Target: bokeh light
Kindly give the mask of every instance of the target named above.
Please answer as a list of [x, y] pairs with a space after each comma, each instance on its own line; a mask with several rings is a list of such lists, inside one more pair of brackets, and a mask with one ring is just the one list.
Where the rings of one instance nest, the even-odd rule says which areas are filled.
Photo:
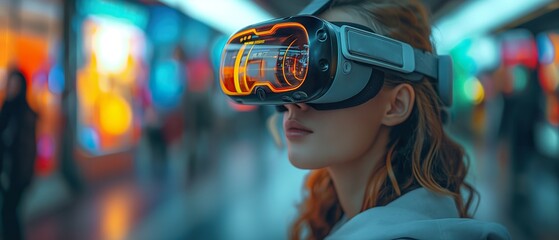
[[476, 73], [477, 73], [494, 69], [499, 65], [500, 61], [500, 52], [499, 45], [497, 41], [494, 37], [490, 36], [485, 36], [473, 40], [471, 46], [467, 51], [467, 55], [472, 59], [475, 64], [475, 69]]
[[91, 127], [83, 127], [79, 130], [78, 139], [82, 146], [83, 147], [87, 150], [91, 152], [95, 152], [99, 151], [100, 145], [100, 139], [98, 131]]
[[54, 151], [54, 141], [51, 136], [47, 135], [44, 135], [39, 138], [37, 145], [37, 148], [39, 157], [41, 157], [49, 159], [53, 157]]
[[181, 15], [174, 9], [166, 7], [161, 6], [153, 7], [150, 13], [153, 19], [148, 26], [148, 31], [154, 44], [170, 44], [179, 41], [181, 26], [180, 28], [181, 19]]
[[548, 95], [546, 98], [546, 111], [548, 122], [552, 125], [556, 127], [559, 127], [559, 99], [556, 97], [552, 95]]
[[188, 87], [189, 91], [196, 92], [206, 92], [214, 82], [213, 79], [213, 70], [210, 65], [209, 59], [205, 57], [201, 57], [187, 63], [187, 71]]
[[152, 99], [154, 103], [158, 108], [163, 109], [170, 109], [175, 107], [178, 103], [183, 92], [184, 84], [181, 80], [181, 70], [178, 62], [171, 60], [166, 60], [158, 62], [155, 66], [154, 69], [153, 77], [150, 82], [150, 87], [152, 95]]
[[50, 91], [56, 94], [60, 94], [64, 90], [64, 86], [65, 82], [63, 69], [62, 69], [61, 65], [57, 64], [50, 69], [48, 77], [48, 87]]
[[54, 161], [53, 163], [54, 157], [56, 144], [52, 136], [47, 134], [43, 134], [38, 138], [37, 145], [37, 161], [35, 165], [36, 167], [36, 172], [40, 175], [45, 175], [49, 174], [52, 170], [54, 166]]
[[477, 78], [473, 77], [465, 82], [464, 85], [464, 92], [467, 98], [474, 104], [479, 104], [484, 100], [485, 94], [484, 89], [481, 83]]
[[102, 220], [101, 218], [103, 239], [110, 240], [120, 240], [125, 239], [130, 227], [131, 211], [133, 199], [131, 199], [130, 195], [126, 190], [115, 188], [105, 196], [102, 207]]
[[[125, 18], [134, 16], [124, 13], [115, 18], [105, 15], [107, 9], [101, 5], [95, 5], [94, 15], [84, 15], [84, 21], [81, 25], [83, 34], [81, 40], [80, 65], [78, 70], [76, 83], [78, 100], [78, 113], [77, 134], [84, 134], [79, 136], [81, 145], [96, 157], [110, 153], [126, 151], [138, 140], [133, 133], [138, 131], [141, 126], [134, 123], [135, 110], [134, 104], [137, 93], [137, 85], [141, 84], [149, 78], [150, 70], [145, 62], [147, 47], [144, 30], [140, 28], [136, 21], [126, 21]], [[49, 88], [60, 88], [64, 83], [49, 82]], [[136, 13], [147, 13], [142, 10]]]
[[536, 126], [536, 145], [539, 149], [538, 150], [548, 156], [553, 157], [559, 157], [559, 148], [556, 147], [559, 146], [559, 129], [548, 124], [541, 123]]
[[131, 34], [129, 30], [131, 26], [124, 25], [117, 21], [106, 19], [95, 19], [103, 26], [93, 35], [93, 49], [98, 58], [98, 62], [99, 72], [119, 73], [125, 69], [130, 51], [131, 41], [130, 43]]
[[539, 80], [543, 90], [548, 93], [553, 93], [559, 86], [559, 68], [557, 65], [553, 64], [548, 64], [546, 65], [540, 65], [539, 72]]
[[532, 34], [528, 31], [524, 29], [517, 29], [519, 30], [514, 30], [503, 33], [501, 46], [501, 50], [503, 62], [506, 66], [514, 66], [518, 64], [522, 64], [531, 69], [533, 69], [537, 66], [538, 60], [538, 51], [535, 40]]
[[536, 36], [538, 51], [538, 55], [540, 64], [544, 64], [544, 65], [552, 63], [554, 59], [555, 50], [551, 40], [550, 39], [548, 34], [546, 33], [541, 33]]
[[528, 82], [529, 76], [529, 70], [525, 67], [521, 65], [518, 65], [512, 68], [512, 75], [514, 83], [514, 91], [517, 92], [523, 91], [526, 87]]
[[130, 129], [132, 121], [132, 112], [131, 108], [126, 100], [119, 95], [111, 93], [105, 96], [101, 97], [99, 101], [100, 111], [100, 125], [102, 130], [107, 133], [115, 135], [119, 135], [124, 133]]

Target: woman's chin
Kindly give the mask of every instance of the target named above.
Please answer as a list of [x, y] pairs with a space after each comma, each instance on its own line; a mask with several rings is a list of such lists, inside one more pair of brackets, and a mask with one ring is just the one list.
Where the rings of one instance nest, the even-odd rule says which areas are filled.
[[289, 160], [292, 165], [297, 168], [306, 170], [310, 170], [317, 169], [325, 167], [323, 163], [314, 158], [304, 157], [289, 153]]

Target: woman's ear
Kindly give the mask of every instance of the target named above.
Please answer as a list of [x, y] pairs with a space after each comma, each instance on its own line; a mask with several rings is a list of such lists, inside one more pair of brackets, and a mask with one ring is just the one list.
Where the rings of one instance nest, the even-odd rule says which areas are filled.
[[406, 120], [407, 120], [413, 109], [415, 98], [415, 92], [413, 88], [410, 84], [404, 83], [398, 85], [391, 89], [388, 88], [386, 93], [388, 102], [387, 103], [387, 107], [382, 123], [388, 126], [394, 126], [400, 124]]

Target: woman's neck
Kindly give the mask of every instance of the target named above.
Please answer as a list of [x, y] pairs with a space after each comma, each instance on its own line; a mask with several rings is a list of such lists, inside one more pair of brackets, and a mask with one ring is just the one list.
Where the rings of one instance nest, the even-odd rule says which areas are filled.
[[350, 219], [359, 213], [361, 210], [368, 182], [375, 166], [382, 160], [385, 155], [388, 136], [388, 129], [382, 129], [372, 143], [370, 147], [366, 152], [356, 159], [346, 161], [342, 164], [330, 166], [328, 169], [333, 181], [339, 201], [346, 217]]

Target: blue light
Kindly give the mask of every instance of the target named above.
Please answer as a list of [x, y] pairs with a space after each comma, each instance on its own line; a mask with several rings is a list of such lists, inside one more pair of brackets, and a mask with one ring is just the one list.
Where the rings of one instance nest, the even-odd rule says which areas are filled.
[[469, 47], [466, 54], [468, 56], [474, 61], [475, 69], [475, 74], [486, 71], [491, 71], [495, 69], [499, 66], [500, 62], [500, 56], [501, 54], [499, 46], [496, 40], [493, 36], [485, 36], [472, 39]]
[[149, 18], [153, 20], [149, 23], [149, 32], [154, 44], [169, 44], [177, 42], [180, 36], [181, 23], [181, 16], [176, 10], [166, 7], [154, 7], [151, 11], [151, 18]]
[[64, 73], [62, 68], [59, 64], [55, 64], [50, 70], [48, 76], [48, 87], [50, 91], [56, 94], [61, 94], [64, 89], [65, 80], [64, 77]]
[[543, 65], [551, 64], [553, 62], [554, 58], [554, 47], [547, 33], [539, 33], [536, 38], [538, 49], [538, 54], [540, 63]]
[[163, 109], [169, 109], [173, 108], [177, 106], [181, 96], [184, 88], [184, 84], [181, 80], [181, 70], [179, 65], [176, 61], [172, 60], [166, 60], [155, 64], [154, 73], [153, 77], [150, 81], [149, 85], [151, 90], [152, 96], [153, 101], [156, 107]]
[[223, 51], [223, 49], [227, 42], [228, 38], [227, 36], [223, 35], [214, 40], [213, 45], [212, 43], [210, 58], [212, 64], [215, 69], [219, 69], [221, 60], [221, 56]]
[[79, 134], [79, 141], [82, 146], [82, 147], [91, 152], [95, 153], [99, 151], [99, 147], [100, 140], [99, 135], [97, 131], [91, 127], [84, 127], [80, 129]]
[[439, 19], [433, 26], [434, 31], [433, 37], [437, 43], [437, 49], [440, 54], [445, 54], [457, 45], [463, 39], [469, 37], [485, 35], [491, 31], [509, 22], [511, 22], [552, 2], [552, 0], [516, 0], [513, 5], [510, 0], [473, 0], [466, 1], [457, 8]]
[[260, 7], [259, 5], [252, 1], [240, 0], [186, 0], [162, 0], [161, 2], [165, 3], [172, 7], [179, 9], [187, 15], [204, 23], [228, 35], [246, 26], [259, 22], [272, 19], [272, 15]]

